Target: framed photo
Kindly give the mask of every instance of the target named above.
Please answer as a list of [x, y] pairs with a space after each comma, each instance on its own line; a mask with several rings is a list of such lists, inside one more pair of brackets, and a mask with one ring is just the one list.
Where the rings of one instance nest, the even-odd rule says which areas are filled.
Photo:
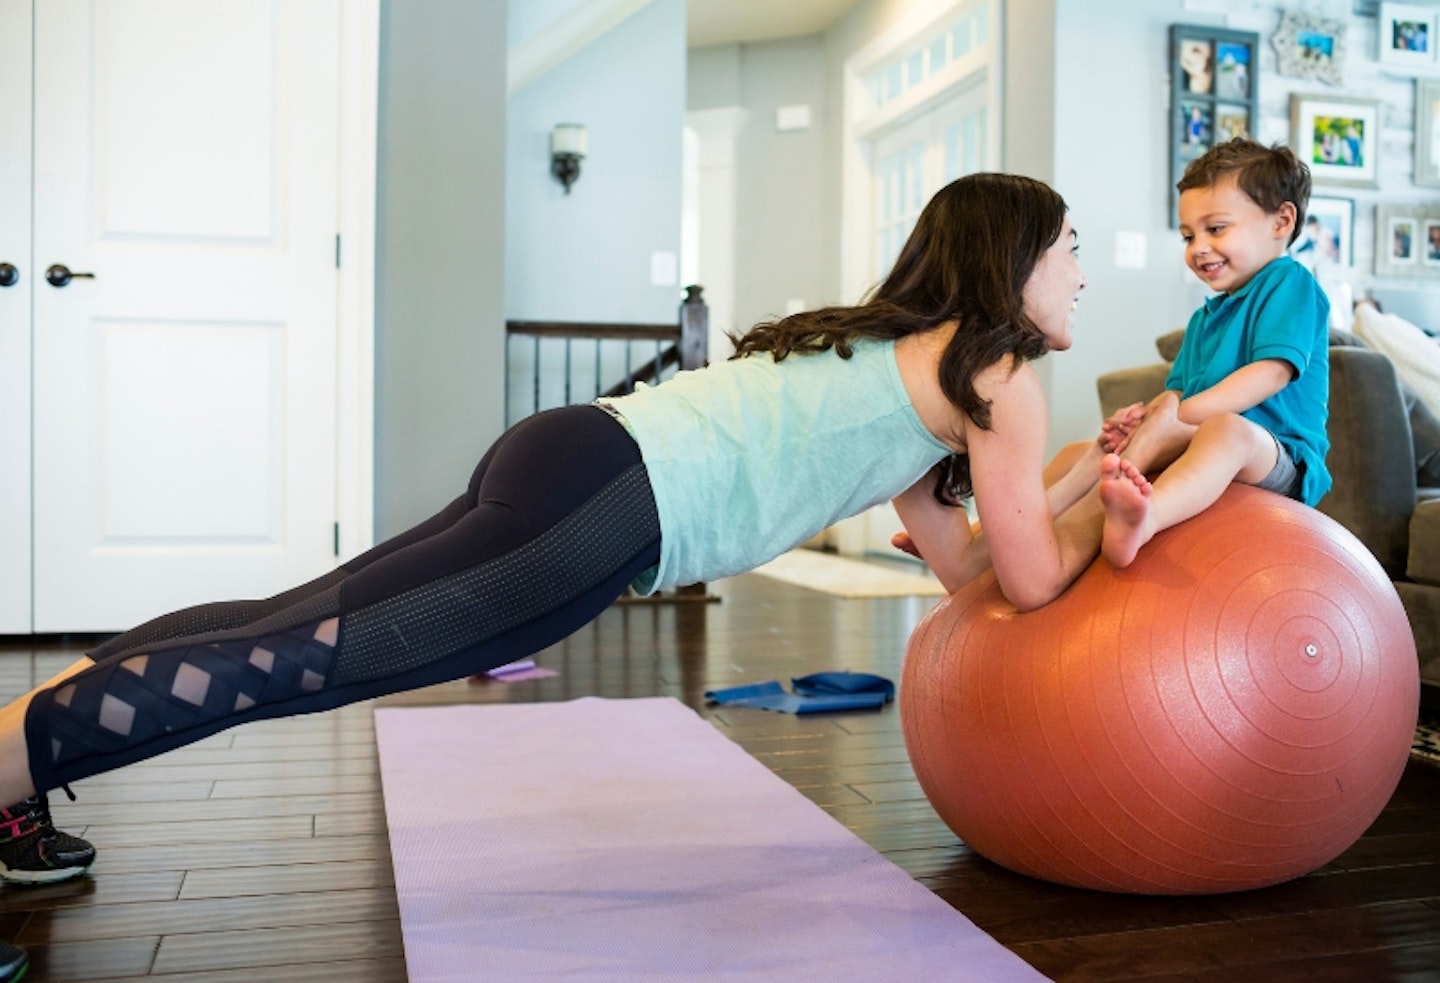
[[1425, 265], [1433, 267], [1440, 267], [1440, 219], [1425, 220], [1423, 228], [1424, 234], [1422, 238], [1422, 261]]
[[1380, 101], [1299, 94], [1291, 96], [1291, 148], [1309, 166], [1315, 184], [1378, 188], [1377, 161], [1380, 131]]
[[1440, 40], [1436, 33], [1440, 30], [1440, 10], [1433, 6], [1422, 6], [1414, 4], [1385, 2], [1381, 6], [1378, 34], [1379, 49], [1378, 60], [1388, 70], [1419, 73], [1440, 71], [1440, 61], [1437, 57], [1437, 44]]
[[1345, 266], [1353, 266], [1353, 239], [1354, 201], [1347, 198], [1311, 197], [1300, 235], [1289, 249], [1291, 255], [1312, 270], [1327, 264]]
[[1171, 80], [1172, 89], [1170, 137], [1171, 183], [1170, 197], [1171, 227], [1178, 227], [1176, 209], [1178, 194], [1174, 189], [1188, 164], [1219, 143], [1241, 136], [1254, 137], [1259, 118], [1256, 70], [1259, 47], [1259, 34], [1204, 26], [1176, 24], [1170, 27]]
[[1412, 277], [1434, 279], [1440, 266], [1440, 203], [1425, 204], [1395, 204], [1378, 206], [1376, 216], [1375, 273], [1377, 277]]
[[1277, 54], [1279, 75], [1318, 80], [1333, 85], [1342, 85], [1346, 51], [1346, 25], [1341, 21], [1324, 19], [1292, 10], [1283, 13], [1278, 27], [1271, 40]]
[[1440, 187], [1440, 80], [1419, 79], [1416, 84], [1415, 155], [1414, 183], [1421, 186]]
[[1397, 265], [1410, 265], [1417, 262], [1418, 252], [1417, 219], [1409, 216], [1393, 216], [1387, 223], [1386, 245], [1388, 262]]
[[1249, 110], [1244, 106], [1224, 104], [1215, 106], [1215, 141], [1219, 144], [1235, 138], [1246, 136], [1252, 132]]

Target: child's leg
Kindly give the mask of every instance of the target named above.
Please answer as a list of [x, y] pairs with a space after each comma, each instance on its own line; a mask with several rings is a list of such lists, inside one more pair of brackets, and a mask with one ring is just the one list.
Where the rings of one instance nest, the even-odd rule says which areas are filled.
[[1146, 408], [1144, 419], [1129, 437], [1120, 455], [1134, 464], [1145, 475], [1155, 474], [1174, 462], [1186, 449], [1195, 432], [1195, 427], [1178, 420], [1179, 396], [1173, 391], [1167, 391], [1151, 402]]
[[239, 628], [202, 633], [120, 650], [6, 710], [0, 725], [0, 796], [49, 787], [145, 758], [247, 720], [327, 709], [344, 703], [484, 671], [538, 650], [564, 637], [603, 610], [633, 577], [658, 558], [658, 525], [638, 449], [619, 424], [594, 408], [578, 407], [533, 417], [506, 435], [478, 471], [462, 516], [429, 536], [406, 536], [401, 548], [382, 548], [343, 579], [302, 595], [290, 606]]
[[1151, 484], [1137, 466], [1114, 455], [1107, 455], [1101, 467], [1100, 497], [1106, 513], [1101, 552], [1116, 567], [1128, 566], [1140, 548], [1158, 532], [1194, 516], [1215, 502], [1234, 479], [1253, 484], [1262, 480], [1274, 466], [1278, 457], [1274, 437], [1265, 429], [1236, 414], [1221, 414], [1198, 425], [1186, 451]]

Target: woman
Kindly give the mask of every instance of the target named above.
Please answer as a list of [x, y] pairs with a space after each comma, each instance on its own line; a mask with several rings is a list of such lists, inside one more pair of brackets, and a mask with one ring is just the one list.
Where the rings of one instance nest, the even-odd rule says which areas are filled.
[[[1045, 604], [1068, 586], [1099, 549], [1098, 442], [1048, 485], [1044, 475], [1046, 403], [1030, 360], [1071, 345], [1073, 311], [1084, 282], [1063, 200], [1044, 184], [1021, 177], [990, 174], [965, 177], [941, 190], [925, 209], [893, 270], [867, 303], [798, 314], [739, 337], [736, 358], [605, 403], [547, 411], [512, 427], [480, 461], [466, 493], [430, 520], [311, 583], [271, 599], [203, 605], [158, 618], [110, 641], [51, 681], [0, 711], [0, 801], [9, 801], [142, 759], [248, 720], [312, 711], [485, 671], [551, 645], [593, 619], [632, 581], [646, 591], [725, 576], [765, 562], [846, 516], [891, 498], [915, 546], [951, 591], [992, 565], [1007, 597], [1023, 611]], [[974, 536], [960, 501], [972, 493], [986, 536]]]

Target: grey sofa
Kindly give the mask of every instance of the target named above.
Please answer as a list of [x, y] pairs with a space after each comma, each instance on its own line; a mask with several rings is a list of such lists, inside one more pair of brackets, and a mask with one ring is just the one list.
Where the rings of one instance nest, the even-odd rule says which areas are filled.
[[[1354, 534], [1375, 555], [1392, 580], [1409, 617], [1419, 656], [1423, 704], [1430, 710], [1440, 710], [1440, 422], [1399, 379], [1390, 360], [1347, 332], [1331, 331], [1331, 391], [1329, 429], [1331, 448], [1327, 461], [1335, 482], [1318, 507]], [[1104, 374], [1096, 381], [1104, 416], [1134, 402], [1146, 402], [1161, 391], [1183, 332], [1173, 332], [1157, 340], [1161, 363]]]

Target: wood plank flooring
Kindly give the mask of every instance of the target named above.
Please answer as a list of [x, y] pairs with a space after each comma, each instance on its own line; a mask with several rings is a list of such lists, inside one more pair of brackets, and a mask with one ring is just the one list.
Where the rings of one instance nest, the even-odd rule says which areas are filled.
[[[1284, 886], [1233, 895], [1193, 898], [1120, 897], [1059, 887], [1014, 875], [974, 855], [934, 816], [907, 763], [896, 710], [809, 718], [702, 706], [706, 689], [843, 667], [897, 678], [907, 636], [933, 601], [924, 599], [841, 600], [750, 575], [713, 585], [723, 604], [619, 605], [540, 659], [556, 678], [510, 684], [461, 681], [382, 700], [403, 705], [669, 695], [686, 702], [839, 820], [1041, 971], [1058, 980], [1219, 981], [1440, 981], [1440, 766], [1413, 760], [1393, 801], [1361, 841], [1328, 867]], [[311, 981], [406, 979], [373, 736], [371, 702], [320, 715], [256, 724], [77, 785], [78, 804], [54, 793], [51, 803], [60, 826], [91, 838], [100, 852], [91, 876], [54, 887], [0, 889], [0, 936], [28, 946], [34, 964], [28, 980]], [[72, 662], [88, 641], [0, 638], [0, 694], [8, 698]]]

